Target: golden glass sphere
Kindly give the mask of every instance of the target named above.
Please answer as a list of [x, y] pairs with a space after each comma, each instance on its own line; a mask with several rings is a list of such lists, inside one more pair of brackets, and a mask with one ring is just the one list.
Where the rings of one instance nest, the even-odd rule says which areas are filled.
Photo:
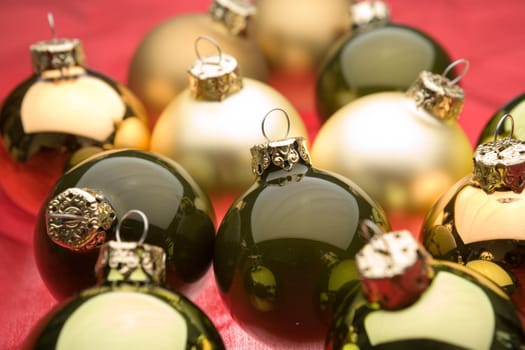
[[200, 13], [176, 16], [158, 25], [144, 37], [133, 55], [128, 75], [128, 85], [141, 99], [150, 113], [159, 114], [173, 98], [188, 86], [187, 69], [191, 66], [195, 59], [194, 43], [198, 36], [212, 36], [224, 51], [233, 54], [241, 64], [243, 75], [262, 81], [267, 81], [268, 69], [263, 56], [249, 35], [233, 34], [229, 28], [222, 22], [214, 19], [210, 14]]
[[[254, 181], [254, 176], [251, 171], [251, 158], [249, 149], [255, 143], [261, 143], [265, 140], [261, 133], [261, 123], [266, 113], [277, 106], [286, 111], [290, 122], [290, 135], [307, 136], [307, 131], [300, 116], [293, 106], [278, 92], [268, 85], [249, 78], [243, 78], [243, 88], [221, 101], [208, 101], [194, 98], [189, 88], [174, 99], [161, 114], [152, 133], [151, 150], [167, 156], [175, 160], [184, 167], [210, 196], [217, 194], [239, 194], [248, 188]], [[281, 138], [286, 131], [286, 123], [278, 116], [267, 118], [265, 128], [268, 137]]]
[[318, 167], [337, 172], [348, 177], [354, 181], [382, 205], [387, 212], [426, 213], [441, 194], [459, 179], [471, 171], [472, 148], [466, 135], [455, 120], [439, 120], [425, 110], [418, 107], [412, 98], [401, 92], [381, 92], [362, 97], [348, 104], [333, 115], [322, 127], [313, 145], [312, 154]]
[[256, 0], [257, 14], [254, 27], [255, 39], [272, 68], [276, 70], [295, 71], [313, 70], [326, 53], [326, 51], [336, 39], [344, 33], [350, 30], [351, 25], [350, 10], [351, 0], [289, 0], [285, 1], [273, 0]]

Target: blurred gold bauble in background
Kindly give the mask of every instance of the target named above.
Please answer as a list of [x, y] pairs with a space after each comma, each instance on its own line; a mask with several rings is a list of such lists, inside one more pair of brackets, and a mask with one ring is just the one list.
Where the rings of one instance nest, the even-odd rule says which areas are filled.
[[[406, 214], [407, 218], [415, 214], [421, 222], [424, 215], [443, 192], [471, 170], [472, 149], [468, 138], [455, 119], [461, 110], [463, 93], [456, 85], [447, 85], [447, 89], [454, 89], [450, 95], [432, 100], [435, 95], [425, 102], [434, 101], [438, 110], [428, 110], [432, 103], [418, 105], [415, 98], [421, 90], [420, 81], [428, 83], [427, 78], [429, 73], [433, 84], [439, 76], [424, 71], [408, 93], [396, 92], [381, 92], [362, 97], [348, 104], [336, 112], [322, 127], [313, 145], [312, 154], [318, 167], [340, 173], [354, 181], [382, 205], [388, 215]], [[437, 85], [447, 84], [448, 79], [441, 77]], [[445, 113], [438, 117], [437, 112]]]
[[278, 71], [297, 71], [314, 70], [333, 42], [344, 33], [350, 30], [351, 25], [350, 16], [351, 0], [288, 0], [284, 1], [276, 0], [256, 0], [257, 14], [254, 23], [255, 39], [269, 63], [271, 68]]
[[128, 75], [128, 84], [144, 103], [149, 112], [156, 115], [161, 112], [174, 97], [188, 86], [187, 70], [195, 59], [194, 42], [198, 36], [204, 35], [213, 37], [219, 44], [223, 50], [235, 56], [240, 63], [243, 75], [262, 81], [267, 81], [268, 69], [263, 56], [255, 44], [250, 38], [250, 20], [246, 19], [247, 27], [243, 30], [236, 27], [231, 28], [221, 20], [212, 17], [212, 11], [219, 2], [225, 6], [234, 3], [234, 8], [248, 12], [248, 6], [254, 6], [241, 1], [223, 0], [213, 3], [209, 13], [180, 15], [167, 20], [154, 27], [141, 41], [132, 58], [130, 69]]

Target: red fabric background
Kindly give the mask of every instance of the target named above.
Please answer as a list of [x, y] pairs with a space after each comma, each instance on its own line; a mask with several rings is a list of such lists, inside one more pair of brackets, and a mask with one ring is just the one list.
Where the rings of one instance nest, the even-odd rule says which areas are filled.
[[[424, 1], [390, 0], [393, 21], [414, 26], [433, 36], [448, 50], [453, 59], [466, 58], [471, 62], [471, 69], [461, 83], [466, 93], [466, 102], [460, 122], [474, 144], [485, 122], [494, 112], [511, 99], [525, 91], [525, 27], [524, 23], [525, 5], [524, 0], [504, 0], [497, 2], [485, 0], [456, 0]], [[31, 73], [28, 46], [32, 43], [50, 38], [46, 15], [48, 11], [53, 12], [59, 36], [81, 38], [89, 67], [124, 82], [133, 51], [147, 31], [163, 20], [181, 13], [207, 11], [209, 0], [179, 1], [172, 0], [120, 1], [3, 0], [0, 5], [0, 99], [4, 98], [13, 88]], [[55, 304], [39, 277], [32, 255], [32, 231], [36, 216], [28, 208], [31, 203], [21, 204], [15, 196], [29, 186], [23, 174], [12, 176], [12, 166], [4, 160], [6, 151], [2, 150], [0, 200], [0, 349], [17, 349], [35, 322]], [[212, 319], [220, 331], [229, 349], [267, 349], [243, 333], [231, 319], [218, 298], [212, 279], [199, 296], [197, 302]], [[274, 76], [272, 81], [299, 109], [309, 129], [311, 137], [315, 136], [319, 126], [313, 106], [313, 79], [292, 80], [282, 76]], [[40, 177], [32, 180], [44, 188], [51, 186], [44, 171]], [[216, 210], [220, 219], [230, 203], [216, 203]]]

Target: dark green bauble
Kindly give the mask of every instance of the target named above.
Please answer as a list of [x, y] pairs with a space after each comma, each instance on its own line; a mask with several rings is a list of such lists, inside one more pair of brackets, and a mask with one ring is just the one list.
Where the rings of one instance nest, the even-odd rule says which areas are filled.
[[318, 74], [316, 85], [316, 104], [318, 114], [322, 121], [326, 120], [340, 108], [350, 102], [362, 96], [383, 91], [406, 91], [416, 79], [421, 71], [429, 71], [440, 74], [452, 63], [449, 56], [440, 44], [426, 34], [410, 26], [390, 23], [382, 25], [370, 25], [350, 32], [333, 46]]
[[[525, 140], [525, 93], [514, 98], [497, 111], [488, 121], [482, 130], [477, 142], [477, 145], [493, 140], [496, 133], [496, 128], [501, 118], [506, 114], [512, 115], [514, 122], [514, 132], [513, 136], [521, 140]], [[500, 137], [509, 136], [511, 129], [511, 125], [510, 121], [506, 121], [502, 125], [497, 133]]]
[[339, 308], [325, 343], [325, 350], [343, 350], [373, 349], [390, 350], [423, 349], [453, 350], [476, 349], [494, 350], [499, 349], [520, 349], [524, 340], [524, 335], [520, 321], [514, 306], [503, 291], [490, 281], [474, 271], [454, 263], [434, 261], [431, 265], [433, 276], [429, 286], [414, 303], [401, 309], [391, 310], [383, 310], [369, 303], [359, 287], [347, 295]]
[[[117, 220], [128, 210], [137, 209], [145, 213], [149, 219], [150, 229], [146, 242], [162, 247], [166, 251], [167, 286], [192, 298], [202, 285], [211, 263], [215, 236], [215, 217], [209, 199], [185, 170], [173, 160], [148, 152], [135, 150], [120, 150], [102, 153], [86, 160], [68, 171], [59, 179], [44, 202], [39, 213], [35, 230], [34, 241], [36, 262], [43, 280], [56, 299], [63, 299], [94, 284], [93, 267], [100, 245], [115, 236], [115, 226], [108, 217]], [[73, 189], [87, 197], [91, 194], [99, 196], [87, 206], [83, 206], [82, 199], [71, 193]], [[129, 229], [136, 225], [133, 220], [129, 220], [123, 230]], [[73, 220], [77, 214], [89, 215], [78, 221]], [[53, 218], [53, 212], [65, 217]], [[67, 220], [68, 215], [73, 215], [73, 219]], [[98, 211], [88, 210], [96, 206]]]
[[358, 278], [353, 257], [366, 241], [358, 232], [360, 221], [366, 218], [374, 221], [386, 229], [389, 225], [383, 210], [349, 179], [311, 167], [303, 138], [292, 138], [252, 147], [253, 165], [252, 169], [258, 176], [256, 182], [232, 204], [220, 225], [216, 241], [214, 260], [214, 271], [220, 294], [235, 321], [247, 332], [262, 341], [274, 347], [299, 346], [315, 343], [322, 343], [332, 316], [332, 305], [339, 291]]

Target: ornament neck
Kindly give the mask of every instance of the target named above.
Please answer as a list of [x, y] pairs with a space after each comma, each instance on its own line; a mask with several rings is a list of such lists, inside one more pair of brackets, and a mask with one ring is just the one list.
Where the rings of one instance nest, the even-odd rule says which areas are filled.
[[165, 263], [166, 257], [162, 248], [152, 245], [134, 242], [128, 242], [110, 241], [101, 247], [98, 259], [95, 268], [98, 285], [132, 284], [137, 285], [150, 285], [148, 284], [160, 285], [164, 284], [165, 278]]
[[241, 0], [215, 0], [211, 5], [209, 11], [210, 15], [213, 20], [221, 22], [226, 27], [230, 34], [238, 36], [246, 36], [250, 19], [256, 15], [256, 8], [254, 4]]
[[267, 174], [276, 170], [283, 170], [288, 172], [294, 169], [297, 165], [301, 164], [308, 167], [311, 166], [311, 161], [309, 153], [306, 146], [306, 140], [302, 137], [295, 138], [290, 138], [278, 141], [274, 141], [256, 145], [251, 148], [252, 162], [252, 173], [259, 177], [265, 176]]
[[368, 1], [366, 0], [357, 2], [351, 6], [350, 10], [352, 22], [352, 30], [367, 30], [388, 24], [390, 20], [390, 11], [388, 5], [382, 1]]
[[[497, 190], [507, 191], [509, 190], [517, 193], [521, 193], [525, 187], [525, 142], [512, 138], [514, 126], [512, 123], [511, 135], [507, 138], [501, 139], [497, 139], [496, 134], [493, 142], [489, 142], [479, 145], [476, 149], [474, 155], [474, 167], [472, 181], [487, 193], [492, 193]], [[502, 117], [496, 128], [496, 133], [506, 118], [510, 118], [513, 123], [511, 116], [507, 114]]]
[[[445, 71], [442, 75], [437, 74], [427, 71], [423, 71], [416, 80], [409, 88], [406, 93], [411, 98], [414, 100], [418, 108], [422, 108], [437, 119], [445, 121], [458, 118], [464, 103], [464, 92], [462, 88], [456, 84], [464, 75], [468, 68], [468, 61], [464, 60], [459, 60], [452, 63]], [[457, 63], [465, 63], [465, 68], [462, 74], [457, 78], [451, 81], [445, 76]]]
[[[215, 101], [221, 101], [242, 89], [242, 78], [235, 58], [222, 52], [217, 42], [212, 38], [205, 36], [201, 36], [195, 42], [195, 51], [198, 58], [192, 67], [188, 70], [189, 76], [189, 89], [192, 97], [198, 100]], [[219, 54], [205, 57], [201, 57], [198, 47], [199, 42], [204, 39], [214, 45]]]
[[97, 248], [106, 241], [107, 232], [114, 226], [116, 215], [111, 205], [102, 193], [89, 189], [69, 188], [56, 196], [50, 200], [47, 206], [45, 215], [46, 223], [46, 230], [49, 237], [53, 242], [69, 250], [86, 252]]
[[84, 55], [81, 43], [78, 39], [51, 39], [53, 40], [39, 42], [30, 46], [31, 57], [33, 69], [36, 74], [48, 78], [62, 78], [73, 77], [78, 75], [84, 73]]
[[374, 235], [356, 256], [356, 263], [361, 276], [361, 282], [364, 293], [370, 302], [379, 304], [382, 308], [391, 310], [403, 308], [415, 302], [430, 284], [433, 273], [430, 256], [417, 242], [409, 231], [404, 230]]

